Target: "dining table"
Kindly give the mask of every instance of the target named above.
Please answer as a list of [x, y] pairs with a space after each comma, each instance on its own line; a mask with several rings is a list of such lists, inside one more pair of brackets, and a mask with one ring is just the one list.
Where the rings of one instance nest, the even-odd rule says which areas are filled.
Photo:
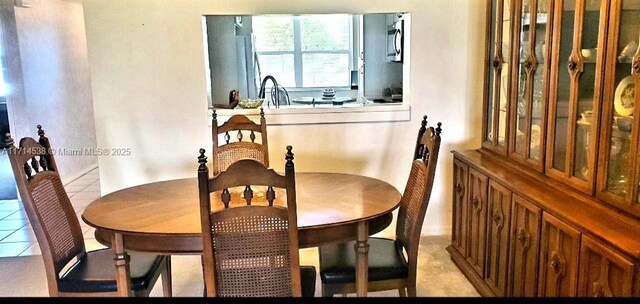
[[[121, 296], [131, 296], [128, 251], [151, 253], [165, 255], [202, 254], [203, 242], [201, 234], [200, 209], [197, 178], [184, 178], [147, 183], [109, 193], [91, 202], [82, 213], [82, 220], [95, 229], [96, 240], [111, 249], [114, 254], [118, 291]], [[357, 296], [367, 296], [369, 235], [377, 233], [389, 226], [393, 218], [392, 212], [399, 206], [401, 194], [393, 185], [379, 179], [355, 174], [320, 172], [295, 172], [299, 248], [311, 248], [334, 242], [343, 242], [355, 240], [356, 266], [356, 284]], [[224, 209], [219, 196], [212, 193], [212, 209]], [[276, 196], [275, 205], [286, 205], [285, 195]]]

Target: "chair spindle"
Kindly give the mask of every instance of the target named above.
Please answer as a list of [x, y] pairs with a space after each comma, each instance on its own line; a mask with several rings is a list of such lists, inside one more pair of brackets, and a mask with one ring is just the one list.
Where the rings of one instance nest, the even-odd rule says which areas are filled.
[[247, 205], [251, 205], [251, 201], [253, 198], [253, 191], [250, 186], [251, 185], [246, 185], [244, 192], [244, 197], [247, 202]]

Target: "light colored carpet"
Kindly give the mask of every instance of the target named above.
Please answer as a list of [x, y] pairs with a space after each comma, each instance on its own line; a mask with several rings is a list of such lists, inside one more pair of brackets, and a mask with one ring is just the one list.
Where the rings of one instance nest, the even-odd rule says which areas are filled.
[[[417, 295], [423, 297], [478, 297], [479, 295], [451, 260], [445, 248], [450, 242], [450, 236], [424, 236], [421, 241], [419, 258]], [[0, 277], [4, 279], [0, 287], [0, 296], [7, 297], [23, 296], [28, 297], [39, 297], [48, 296], [44, 267], [41, 256], [0, 258]], [[173, 288], [174, 296], [181, 297], [202, 297], [203, 286], [201, 265], [199, 256], [172, 256]], [[301, 264], [318, 266], [317, 249], [303, 249], [301, 253]], [[369, 293], [369, 296], [388, 297], [398, 297], [397, 291]], [[152, 297], [162, 297], [161, 283], [157, 282], [151, 294]], [[316, 297], [321, 295], [319, 277], [316, 286]]]

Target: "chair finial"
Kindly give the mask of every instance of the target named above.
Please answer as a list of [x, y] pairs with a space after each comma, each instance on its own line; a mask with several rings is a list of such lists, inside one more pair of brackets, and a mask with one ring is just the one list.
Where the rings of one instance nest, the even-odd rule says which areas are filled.
[[205, 155], [205, 149], [201, 148], [200, 148], [199, 152], [200, 154], [198, 158], [198, 163], [200, 164], [198, 170], [200, 171], [204, 171], [208, 169], [206, 165], [207, 161], [207, 157]]
[[292, 152], [292, 147], [293, 146], [289, 145], [285, 148], [287, 149], [287, 153], [285, 154], [286, 164], [285, 166], [288, 167], [294, 166], [293, 165], [294, 154]]
[[37, 134], [38, 134], [40, 138], [44, 137], [45, 133], [44, 130], [43, 130], [41, 125], [37, 125], [37, 130], [38, 128]]
[[13, 138], [12, 138], [10, 133], [6, 133], [5, 136], [5, 143], [7, 147], [12, 146], [14, 145], [14, 141]]
[[421, 123], [421, 126], [419, 130], [419, 134], [424, 134], [426, 132], [427, 120], [427, 115], [425, 115], [424, 114], [423, 119]]
[[213, 109], [212, 117], [213, 119], [217, 119], [217, 114], [215, 109]]
[[442, 131], [441, 127], [442, 123], [440, 122], [438, 122], [437, 125], [437, 127], [435, 131], [436, 131], [436, 137], [440, 137], [441, 131]]
[[260, 107], [260, 114], [261, 118], [264, 118], [265, 113], [264, 112], [263, 107]]

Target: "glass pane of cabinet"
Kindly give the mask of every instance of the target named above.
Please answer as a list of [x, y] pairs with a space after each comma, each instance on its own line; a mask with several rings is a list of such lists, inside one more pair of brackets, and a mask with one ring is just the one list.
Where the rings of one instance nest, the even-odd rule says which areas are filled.
[[563, 1], [555, 1], [554, 14], [554, 26], [557, 37], [554, 38], [549, 95], [549, 108], [551, 120], [548, 137], [547, 174], [564, 181], [589, 194], [593, 190], [597, 139], [598, 121], [600, 100], [601, 74], [603, 57], [605, 24], [601, 12], [607, 9], [607, 0], [598, 1], [588, 0], [567, 0]]
[[509, 64], [511, 48], [511, 28], [512, 0], [492, 0], [489, 9], [489, 22], [491, 22], [488, 44], [489, 59], [488, 66], [487, 92], [485, 104], [485, 125], [483, 146], [488, 148], [506, 156], [508, 117], [509, 98], [510, 84], [509, 80], [510, 72]]
[[531, 164], [535, 167], [542, 169], [541, 147], [543, 146], [543, 140], [542, 131], [546, 124], [543, 99], [545, 72], [547, 63], [546, 54], [548, 19], [548, 9], [550, 0], [522, 0], [518, 6], [518, 32], [517, 36], [518, 50], [516, 63], [514, 67], [515, 75], [514, 79], [515, 93], [515, 106], [512, 111], [513, 122], [510, 154], [512, 158]]
[[640, 108], [635, 106], [640, 100], [640, 8], [640, 0], [487, 0], [487, 43], [483, 137], [483, 149], [491, 151], [531, 169], [537, 170], [555, 180], [636, 216], [640, 216], [640, 117]]
[[640, 199], [638, 195], [640, 166], [638, 154], [639, 138], [640, 131], [638, 127], [638, 110], [635, 104], [640, 101], [639, 95], [640, 75], [640, 21], [640, 0], [619, 0], [614, 2], [610, 19], [618, 22], [612, 22], [609, 28], [610, 42], [608, 46], [610, 52], [608, 57], [604, 96], [604, 110], [602, 142], [602, 152], [599, 161], [603, 163], [603, 172], [599, 172], [599, 196], [606, 201], [626, 208], [630, 207], [634, 213], [640, 214]]

